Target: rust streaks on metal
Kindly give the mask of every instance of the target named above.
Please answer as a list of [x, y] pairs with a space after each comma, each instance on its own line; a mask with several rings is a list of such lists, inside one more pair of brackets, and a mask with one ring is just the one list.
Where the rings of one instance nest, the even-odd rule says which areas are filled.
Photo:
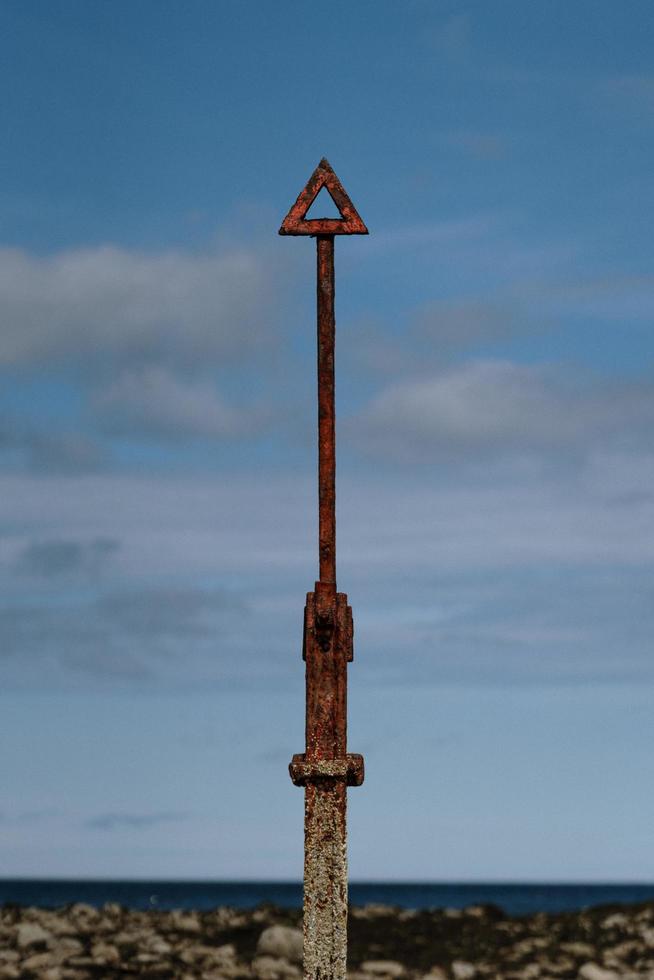
[[[363, 756], [347, 752], [347, 663], [353, 659], [353, 616], [345, 594], [337, 592], [336, 576], [335, 451], [335, 401], [334, 378], [335, 312], [334, 236], [340, 234], [368, 234], [366, 227], [326, 158], [322, 159], [285, 219], [279, 233], [283, 235], [314, 235], [317, 243], [317, 312], [319, 575], [314, 591], [307, 594], [303, 635], [303, 657], [306, 663], [306, 713], [305, 752], [294, 756], [288, 770], [294, 783], [305, 788], [304, 939], [304, 975], [307, 980], [346, 980], [347, 924], [347, 883], [346, 786], [360, 786], [364, 777]], [[309, 208], [323, 186], [329, 191], [341, 215], [341, 219], [305, 219]]]

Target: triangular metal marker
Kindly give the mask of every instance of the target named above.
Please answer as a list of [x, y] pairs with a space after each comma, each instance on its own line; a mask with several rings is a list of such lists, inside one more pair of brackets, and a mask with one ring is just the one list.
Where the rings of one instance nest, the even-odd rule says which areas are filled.
[[[285, 218], [279, 230], [279, 235], [307, 235], [368, 234], [368, 230], [328, 161], [324, 157], [316, 168]], [[306, 219], [306, 215], [316, 197], [323, 187], [328, 191], [341, 215], [340, 219], [328, 218]]]

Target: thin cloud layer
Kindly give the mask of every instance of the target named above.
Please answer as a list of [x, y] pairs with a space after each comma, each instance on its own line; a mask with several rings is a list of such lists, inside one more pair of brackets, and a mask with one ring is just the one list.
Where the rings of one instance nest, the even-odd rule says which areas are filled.
[[185, 813], [170, 811], [147, 813], [103, 813], [85, 820], [85, 827], [95, 830], [108, 831], [118, 831], [126, 829], [145, 830], [164, 824], [186, 820], [189, 815]]
[[207, 357], [220, 358], [240, 355], [255, 342], [265, 344], [271, 338], [262, 315], [271, 289], [270, 268], [254, 250], [242, 249], [202, 255], [172, 250], [159, 253], [149, 253], [113, 246], [82, 248], [41, 257], [20, 249], [0, 248], [0, 299], [3, 309], [3, 336], [0, 348], [0, 363], [6, 366], [85, 361], [86, 365], [106, 361], [141, 361], [153, 358], [196, 364]]
[[96, 574], [103, 568], [119, 548], [119, 542], [114, 539], [102, 537], [94, 539], [88, 542], [75, 540], [61, 540], [33, 541], [23, 548], [15, 562], [16, 569], [21, 574], [48, 579], [79, 574]]
[[[356, 607], [358, 676], [367, 684], [525, 684], [605, 682], [651, 678], [650, 640], [654, 611], [650, 582], [654, 547], [649, 529], [654, 521], [654, 459], [645, 455], [595, 455], [586, 465], [562, 472], [511, 466], [465, 477], [424, 478], [411, 469], [396, 477], [340, 477], [339, 581]], [[314, 580], [314, 481], [258, 475], [252, 477], [167, 479], [103, 476], [33, 480], [15, 477], [1, 481], [5, 513], [15, 530], [2, 540], [0, 627], [0, 671], [4, 688], [180, 690], [234, 687], [274, 689], [302, 682], [297, 671], [303, 596]], [[84, 541], [82, 531], [101, 541], [111, 527], [120, 543], [101, 578], [72, 582], [66, 574], [43, 577], [28, 596], [15, 557], [34, 553], [21, 528], [40, 522], [42, 542], [52, 542], [57, 527], [63, 541]]]
[[226, 403], [212, 384], [207, 381], [180, 379], [163, 367], [151, 365], [139, 370], [126, 371], [94, 397], [94, 413], [102, 429], [111, 434], [177, 440], [188, 438], [223, 439], [249, 435], [262, 420], [252, 412], [232, 407]]
[[413, 462], [432, 461], [439, 455], [462, 457], [474, 455], [493, 456], [504, 454], [564, 454], [571, 451], [585, 457], [592, 448], [641, 445], [654, 421], [654, 388], [643, 383], [578, 383], [576, 387], [560, 371], [504, 361], [478, 360], [435, 374], [394, 383], [379, 392], [350, 427], [359, 446], [371, 453]]

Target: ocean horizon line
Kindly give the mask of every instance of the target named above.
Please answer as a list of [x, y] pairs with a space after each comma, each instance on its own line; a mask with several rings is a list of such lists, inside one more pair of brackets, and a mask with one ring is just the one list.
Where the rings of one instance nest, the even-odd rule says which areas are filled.
[[[430, 879], [398, 878], [350, 878], [348, 883], [352, 886], [463, 887], [475, 886], [514, 887], [550, 886], [555, 887], [611, 887], [654, 886], [654, 878], [627, 878], [623, 879], [601, 878], [570, 879], [512, 878], [438, 878]], [[303, 886], [302, 878], [234, 877], [227, 878], [217, 877], [144, 876], [90, 875], [79, 876], [71, 875], [29, 875], [0, 875], [0, 882], [77, 882], [84, 883], [107, 882], [143, 884], [148, 883], [185, 884]]]

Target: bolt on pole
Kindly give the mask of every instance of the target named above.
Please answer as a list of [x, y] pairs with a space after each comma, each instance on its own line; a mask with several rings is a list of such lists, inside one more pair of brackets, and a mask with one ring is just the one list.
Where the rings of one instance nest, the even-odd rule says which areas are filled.
[[[353, 615], [345, 594], [337, 592], [336, 573], [334, 348], [335, 344], [335, 296], [334, 251], [335, 235], [369, 233], [329, 163], [323, 157], [279, 229], [280, 235], [310, 235], [317, 239], [317, 311], [319, 578], [313, 591], [307, 594], [304, 620], [303, 657], [306, 663], [306, 752], [294, 755], [289, 768], [292, 781], [305, 789], [304, 856], [304, 980], [346, 980], [347, 942], [347, 873], [346, 786], [360, 786], [364, 777], [363, 756], [347, 752], [347, 663], [353, 659]], [[340, 219], [306, 219], [307, 212], [323, 186], [327, 189], [341, 215]]]

